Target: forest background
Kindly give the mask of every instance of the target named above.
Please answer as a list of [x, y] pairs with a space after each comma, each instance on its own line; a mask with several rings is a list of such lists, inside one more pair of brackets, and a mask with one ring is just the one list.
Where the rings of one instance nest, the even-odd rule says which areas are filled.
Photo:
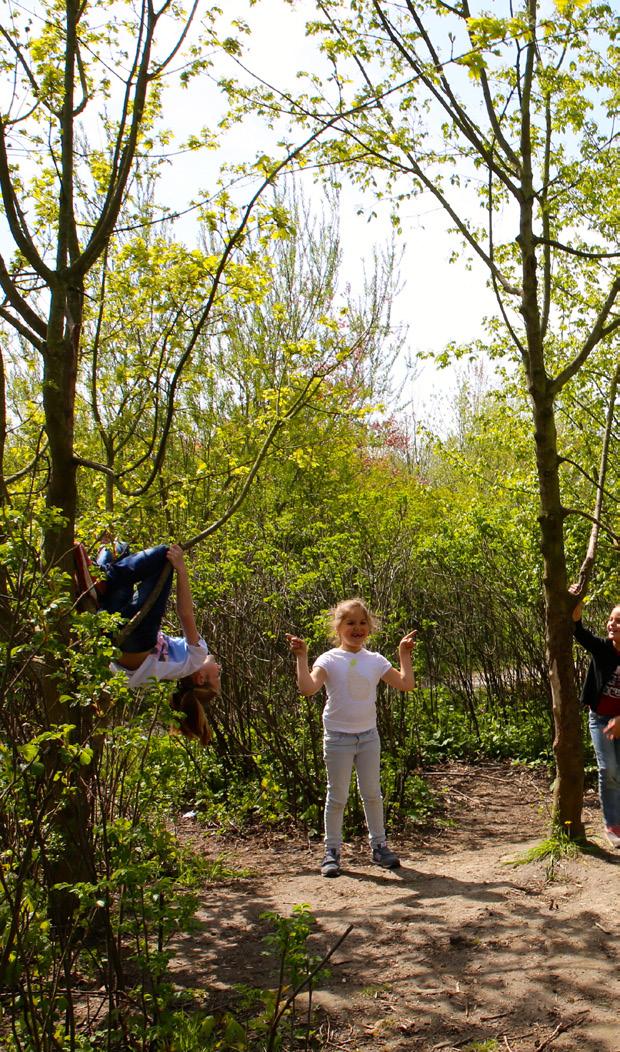
[[[486, 13], [440, 4], [284, 4], [308, 26], [307, 69], [292, 85], [251, 76], [245, 67], [248, 10], [67, 3], [3, 6], [3, 108], [0, 161], [3, 201], [1, 421], [2, 578], [1, 955], [6, 1037], [15, 1049], [174, 1047], [174, 1001], [166, 971], [168, 937], [190, 921], [200, 867], [173, 837], [166, 818], [187, 805], [219, 825], [297, 823], [318, 832], [323, 787], [320, 706], [296, 695], [283, 633], [301, 632], [314, 652], [326, 646], [325, 611], [343, 596], [360, 593], [383, 618], [373, 646], [391, 656], [405, 628], [418, 628], [416, 692], [379, 698], [385, 797], [391, 826], [424, 820], [434, 806], [421, 771], [446, 758], [504, 757], [555, 766], [554, 831], [579, 837], [584, 763], [572, 644], [568, 581], [590, 582], [588, 620], [596, 627], [617, 597], [617, 440], [618, 26], [613, 6], [566, 2]], [[137, 699], [107, 673], [112, 647], [100, 616], [79, 611], [72, 577], [74, 537], [95, 549], [104, 529], [138, 547], [166, 538], [187, 544], [200, 627], [224, 669], [222, 697], [212, 709], [213, 745], [204, 752], [165, 730], [174, 722], [166, 687]], [[420, 367], [398, 303], [400, 244], [407, 241], [406, 209], [430, 194], [450, 226], [447, 255], [474, 260], [497, 303], [476, 340], [428, 341], [438, 366], [463, 361], [449, 409], [440, 421], [411, 411], [404, 390]], [[353, 199], [389, 218], [393, 236], [352, 265], [339, 230], [339, 204]], [[106, 1016], [89, 1028], [80, 1014], [79, 982], [85, 974], [107, 990]], [[450, 269], [444, 268], [429, 313], [455, 311]], [[354, 805], [348, 831], [358, 830], [362, 815]]]

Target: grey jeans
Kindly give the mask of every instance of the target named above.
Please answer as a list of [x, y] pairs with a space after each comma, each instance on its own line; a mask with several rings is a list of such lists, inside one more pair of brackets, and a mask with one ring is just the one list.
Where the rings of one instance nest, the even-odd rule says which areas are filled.
[[362, 800], [372, 848], [385, 843], [383, 801], [380, 785], [380, 740], [377, 727], [359, 734], [330, 731], [326, 729], [324, 735], [324, 757], [327, 770], [327, 794], [324, 814], [325, 836], [325, 847], [339, 852], [341, 848], [343, 817], [349, 791], [353, 764], [356, 769], [357, 782]]

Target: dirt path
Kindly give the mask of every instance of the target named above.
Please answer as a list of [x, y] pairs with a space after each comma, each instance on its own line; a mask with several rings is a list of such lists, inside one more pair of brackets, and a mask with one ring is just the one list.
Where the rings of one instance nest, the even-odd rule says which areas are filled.
[[[577, 1052], [620, 1052], [620, 853], [604, 852], [552, 866], [543, 862], [516, 868], [505, 864], [536, 843], [547, 828], [548, 791], [532, 773], [501, 764], [472, 767], [453, 765], [426, 775], [445, 801], [445, 824], [414, 838], [392, 843], [402, 856], [402, 869], [387, 873], [369, 865], [367, 848], [361, 841], [344, 847], [342, 876], [330, 881], [317, 875], [320, 845], [282, 839], [234, 840], [206, 835], [201, 842], [210, 857], [225, 855], [230, 865], [249, 869], [253, 875], [208, 887], [199, 915], [200, 933], [178, 940], [174, 970], [177, 983], [211, 990], [215, 1005], [230, 1004], [232, 984], [270, 985], [273, 981], [264, 957], [266, 925], [258, 916], [268, 909], [288, 916], [295, 904], [308, 903], [317, 922], [312, 949], [326, 953], [350, 923], [354, 929], [332, 959], [331, 975], [316, 994], [327, 1048], [395, 1052], [486, 1048], [512, 1052]], [[601, 825], [594, 795], [589, 795], [586, 816], [589, 833], [594, 837]]]

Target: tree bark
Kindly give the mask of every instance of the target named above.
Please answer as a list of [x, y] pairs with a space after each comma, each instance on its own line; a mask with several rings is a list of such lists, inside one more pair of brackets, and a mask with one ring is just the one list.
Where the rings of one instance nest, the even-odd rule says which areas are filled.
[[77, 501], [76, 470], [74, 459], [75, 395], [77, 372], [77, 343], [78, 323], [65, 324], [67, 296], [61, 285], [52, 291], [47, 340], [44, 352], [43, 402], [49, 447], [50, 468], [48, 486], [48, 507], [62, 511], [62, 521], [49, 524], [44, 541], [44, 559], [48, 567], [58, 563], [68, 570], [72, 569], [71, 555], [73, 542]]
[[555, 730], [553, 747], [556, 763], [552, 821], [553, 826], [576, 838], [584, 837], [584, 827], [581, 815], [583, 798], [583, 750], [581, 720], [572, 653], [573, 625], [567, 587], [566, 559], [564, 541], [564, 514], [560, 497], [556, 431], [552, 399], [541, 397], [535, 390], [532, 397], [540, 499], [540, 539], [544, 570], [545, 622], [545, 636]]

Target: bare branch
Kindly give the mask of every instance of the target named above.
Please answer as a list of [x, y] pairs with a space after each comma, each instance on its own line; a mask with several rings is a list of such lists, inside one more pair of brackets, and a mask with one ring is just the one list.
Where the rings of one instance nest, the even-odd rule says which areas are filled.
[[8, 476], [4, 480], [7, 486], [12, 484], [20, 480], [30, 474], [37, 464], [46, 453], [48, 446], [47, 440], [45, 440], [28, 464], [18, 471]]
[[[564, 509], [564, 517], [576, 516], [585, 520], [593, 524], [593, 528], [606, 534], [612, 542], [614, 546], [620, 548], [620, 535], [615, 533], [615, 531], [583, 509], [568, 507]], [[581, 571], [575, 583], [579, 583], [579, 594], [584, 595], [587, 589], [587, 584], [591, 575], [591, 567], [589, 564], [587, 575]], [[582, 565], [582, 570], [585, 565], [586, 559]]]
[[115, 471], [106, 465], [75, 454], [73, 458], [73, 463], [77, 466], [88, 468], [103, 474], [114, 479], [117, 477]]
[[0, 34], [7, 42], [9, 46], [13, 51], [19, 64], [22, 68], [33, 90], [34, 97], [38, 100], [40, 97], [40, 88], [31, 70], [24, 57], [21, 47], [14, 41], [10, 35], [2, 25], [0, 25]]
[[609, 335], [620, 327], [620, 315], [607, 325], [606, 324], [620, 292], [620, 273], [613, 282], [607, 297], [598, 315], [590, 333], [581, 350], [575, 357], [571, 363], [565, 367], [551, 383], [551, 390], [555, 396], [564, 386], [580, 369], [596, 346]]
[[133, 66], [127, 78], [121, 119], [117, 135], [111, 173], [106, 198], [86, 248], [71, 268], [72, 274], [79, 276], [85, 274], [104, 250], [106, 243], [112, 232], [123, 202], [126, 188], [132, 168], [150, 80], [149, 65], [153, 38], [157, 22], [149, 4], [149, 17], [142, 20], [134, 54]]
[[36, 249], [23, 213], [18, 201], [13, 181], [11, 167], [8, 157], [4, 122], [0, 119], [0, 185], [6, 218], [11, 234], [17, 246], [34, 271], [50, 285], [54, 275], [44, 262]]
[[[568, 464], [574, 467], [596, 490], [597, 484], [597, 479], [584, 469], [580, 464], [568, 457], [564, 456], [559, 458], [559, 464]], [[605, 490], [605, 498], [617, 504], [619, 498], [607, 488]]]
[[[604, 485], [608, 466], [610, 439], [614, 421], [617, 390], [620, 379], [620, 363], [616, 369], [610, 385], [608, 409], [602, 448], [594, 511], [591, 517], [592, 527], [585, 558], [579, 570], [578, 582], [581, 594], [585, 590], [593, 569], [596, 554], [599, 532], [601, 528], [601, 517], [603, 505]], [[617, 546], [619, 538], [610, 531], [606, 530], [612, 537]]]
[[[193, 22], [200, 0], [194, 0], [191, 10], [186, 17], [185, 24], [182, 32], [179, 36], [174, 46], [165, 59], [160, 62], [153, 70], [151, 74], [151, 79], [158, 78], [174, 58], [182, 46]], [[163, 11], [159, 11], [157, 17], [159, 18]]]
[[[429, 76], [425, 73], [419, 60], [404, 47], [402, 40], [385, 15], [377, 0], [372, 0], [375, 11], [392, 42], [416, 74], [408, 83], [422, 82], [452, 118], [468, 140], [484, 158], [487, 164], [515, 197], [519, 198], [519, 191], [494, 159], [493, 149], [489, 149], [453, 94], [444, 72], [444, 67], [433, 47], [429, 37], [409, 3], [408, 5], [429, 50], [436, 69], [441, 75], [441, 79], [448, 101], [441, 94]], [[461, 235], [490, 271], [494, 280], [510, 295], [520, 296], [521, 291], [509, 283], [497, 266], [491, 254], [487, 253], [472, 234], [467, 225], [452, 207], [434, 179], [429, 178], [410, 150], [402, 148], [408, 166], [360, 141], [350, 128], [345, 127], [342, 132], [359, 144], [364, 156], [374, 157], [405, 173], [413, 173], [426, 189], [430, 191], [450, 217]], [[367, 87], [373, 94], [377, 106], [392, 131], [393, 127], [392, 117], [384, 104], [385, 95], [379, 96], [374, 90], [364, 63], [354, 54], [353, 58]], [[335, 32], [340, 32], [339, 28], [324, 8], [320, 7]], [[355, 116], [357, 109], [342, 115], [342, 120]]]
[[[435, 68], [440, 75], [443, 93], [436, 87], [431, 77], [427, 76], [416, 57], [412, 62], [412, 67], [451, 120], [455, 122], [468, 141], [491, 168], [513, 196], [519, 198], [519, 190], [510, 176], [519, 176], [520, 168], [514, 152], [502, 135], [490, 97], [487, 82], [482, 84], [485, 103], [496, 140], [504, 150], [509, 164], [504, 167], [497, 164], [496, 156], [455, 95], [445, 73], [445, 64], [441, 62], [427, 30], [422, 21], [412, 0], [407, 0], [407, 7], [428, 50]], [[383, 14], [377, 0], [372, 1], [377, 13]], [[479, 49], [471, 49], [467, 54], [476, 54]]]
[[37, 350], [42, 353], [45, 347], [45, 341], [38, 339], [32, 331], [17, 318], [12, 314], [4, 306], [0, 308], [0, 317], [4, 319], [10, 326], [33, 346]]
[[533, 240], [535, 244], [555, 248], [569, 255], [584, 259], [593, 260], [600, 260], [620, 258], [620, 251], [616, 252], [597, 252], [574, 248], [549, 237], [542, 237], [534, 236]]

